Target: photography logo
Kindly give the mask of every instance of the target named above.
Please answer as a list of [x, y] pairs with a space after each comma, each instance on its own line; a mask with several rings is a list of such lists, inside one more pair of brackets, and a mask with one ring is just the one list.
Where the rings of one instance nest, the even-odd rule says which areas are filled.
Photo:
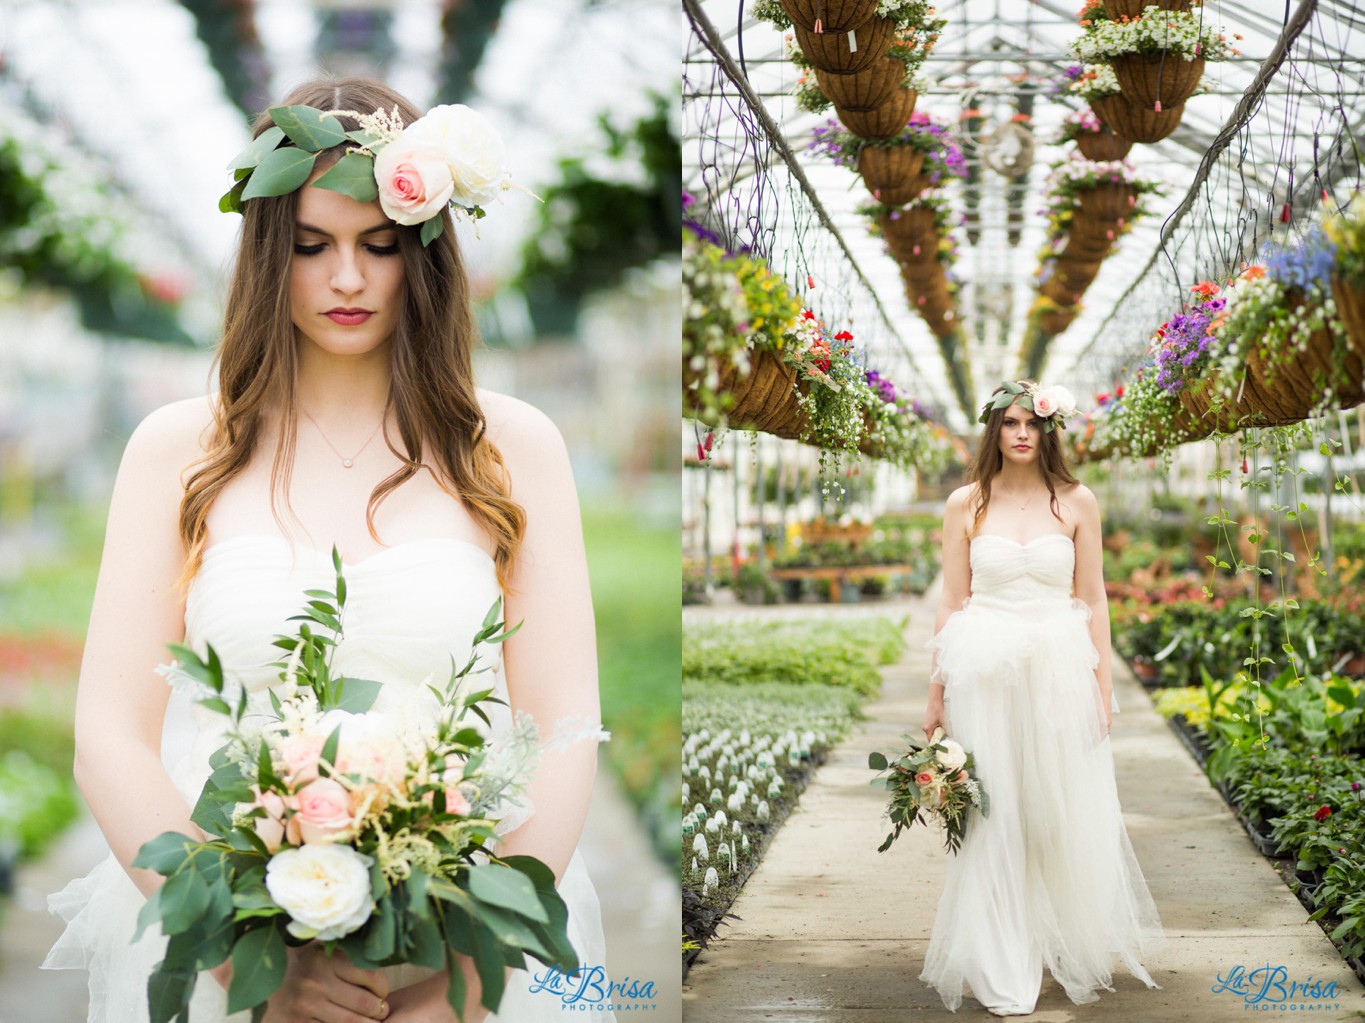
[[1245, 1010], [1261, 1012], [1292, 1012], [1337, 1011], [1341, 1010], [1337, 981], [1315, 980], [1311, 975], [1305, 980], [1290, 979], [1287, 966], [1267, 964], [1250, 969], [1240, 964], [1234, 966], [1224, 974], [1220, 974], [1210, 990], [1215, 994], [1228, 994], [1243, 999]]
[[558, 999], [564, 1011], [610, 1010], [615, 1013], [657, 1011], [655, 981], [628, 978], [616, 983], [609, 979], [603, 966], [597, 965], [589, 966], [585, 965], [566, 975], [554, 967], [547, 967], [543, 972], [534, 975], [529, 993]]

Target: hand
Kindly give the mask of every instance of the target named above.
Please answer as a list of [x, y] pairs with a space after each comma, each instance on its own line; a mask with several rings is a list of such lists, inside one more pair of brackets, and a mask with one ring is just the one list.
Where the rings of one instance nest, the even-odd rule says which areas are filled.
[[1102, 708], [1103, 734], [1107, 738], [1110, 734], [1112, 723], [1112, 707], [1107, 705]]
[[269, 1001], [263, 1023], [361, 1023], [389, 1018], [389, 983], [381, 972], [361, 969], [353, 964], [341, 953], [328, 956], [321, 945], [311, 942], [301, 947], [289, 947], [285, 981]]
[[946, 731], [944, 706], [942, 700], [935, 700], [931, 699], [927, 705], [923, 726], [926, 739], [931, 738], [936, 728], [942, 728]]

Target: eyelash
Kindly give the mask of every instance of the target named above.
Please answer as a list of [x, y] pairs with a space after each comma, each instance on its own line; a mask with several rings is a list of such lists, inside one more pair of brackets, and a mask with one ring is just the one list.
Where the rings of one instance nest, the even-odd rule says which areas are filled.
[[[399, 250], [398, 244], [388, 246], [380, 246], [366, 245], [365, 249], [372, 254], [378, 256], [389, 256], [397, 254]], [[311, 245], [296, 244], [293, 251], [299, 255], [306, 256], [317, 255], [324, 247], [323, 243]]]

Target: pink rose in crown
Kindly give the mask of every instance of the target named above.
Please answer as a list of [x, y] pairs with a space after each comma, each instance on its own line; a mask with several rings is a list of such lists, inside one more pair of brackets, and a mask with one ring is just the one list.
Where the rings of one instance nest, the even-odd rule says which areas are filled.
[[1044, 389], [1036, 392], [1033, 396], [1033, 404], [1035, 413], [1039, 416], [1045, 418], [1052, 416], [1057, 410], [1059, 406], [1058, 398], [1052, 391]]
[[381, 207], [386, 215], [398, 224], [413, 225], [425, 222], [437, 214], [449, 203], [455, 187], [449, 161], [437, 151], [404, 147], [401, 138], [382, 149], [375, 158], [374, 167]]
[[320, 778], [313, 781], [297, 794], [298, 812], [296, 817], [303, 842], [311, 843], [349, 840], [354, 822], [351, 812], [351, 794], [336, 780]]

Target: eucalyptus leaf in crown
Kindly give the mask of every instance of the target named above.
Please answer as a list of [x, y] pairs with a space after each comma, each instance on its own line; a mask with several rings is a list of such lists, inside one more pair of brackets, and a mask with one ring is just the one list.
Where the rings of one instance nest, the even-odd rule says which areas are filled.
[[[367, 203], [378, 199], [385, 214], [400, 225], [421, 225], [421, 240], [425, 247], [442, 232], [441, 210], [449, 206], [453, 213], [476, 221], [485, 215], [484, 205], [512, 186], [502, 138], [486, 119], [466, 105], [440, 105], [404, 128], [398, 109], [362, 113], [348, 110], [323, 111], [307, 105], [277, 106], [267, 111], [274, 123], [228, 163], [237, 183], [220, 199], [220, 211], [242, 213], [243, 203], [253, 198], [285, 195], [302, 186], [313, 172], [319, 153], [338, 146], [348, 146], [344, 155], [312, 184]], [[339, 118], [349, 115], [361, 125], [357, 130], [346, 130]]]

